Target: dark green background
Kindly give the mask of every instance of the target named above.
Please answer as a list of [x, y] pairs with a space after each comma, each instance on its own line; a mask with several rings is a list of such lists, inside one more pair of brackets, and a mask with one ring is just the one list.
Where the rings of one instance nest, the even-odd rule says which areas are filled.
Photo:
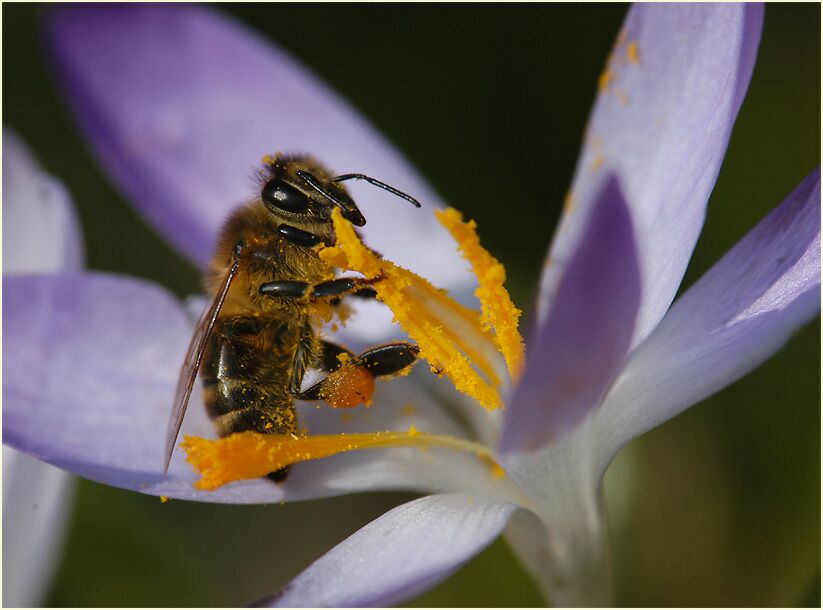
[[[223, 8], [293, 52], [369, 117], [422, 171], [450, 202], [478, 221], [485, 245], [507, 265], [514, 301], [529, 311], [544, 253], [571, 176], [599, 74], [625, 12], [622, 5], [257, 5]], [[619, 456], [606, 481], [629, 498], [627, 523], [612, 529], [618, 603], [628, 605], [820, 605], [820, 327], [817, 321], [797, 335], [781, 353], [755, 373], [634, 443]], [[80, 481], [67, 546], [48, 604], [78, 606], [239, 605], [273, 591], [330, 546], [409, 495], [373, 494], [279, 506], [230, 507], [169, 502]], [[759, 61], [711, 202], [706, 227], [685, 280], [687, 287], [820, 162], [820, 7], [809, 5], [768, 5]], [[89, 266], [154, 279], [183, 296], [199, 289], [198, 273], [145, 226], [99, 170], [71, 122], [45, 62], [39, 31], [40, 6], [3, 4], [3, 121], [22, 134], [50, 172], [64, 180], [76, 199], [85, 231]], [[444, 584], [412, 603], [416, 605], [516, 606], [541, 604], [539, 594], [503, 542], [497, 542]]]

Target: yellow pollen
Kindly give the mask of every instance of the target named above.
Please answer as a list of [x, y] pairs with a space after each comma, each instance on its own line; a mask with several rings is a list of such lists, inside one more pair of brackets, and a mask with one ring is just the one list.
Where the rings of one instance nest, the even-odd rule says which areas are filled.
[[361, 366], [345, 363], [329, 374], [326, 378], [320, 397], [334, 408], [351, 408], [361, 404], [370, 405], [374, 389], [374, 375], [365, 368]]
[[475, 292], [481, 304], [482, 312], [481, 324], [485, 330], [494, 329], [496, 342], [506, 361], [510, 376], [515, 380], [519, 378], [524, 364], [525, 350], [522, 338], [518, 330], [518, 323], [521, 313], [514, 305], [504, 285], [506, 274], [504, 266], [481, 246], [474, 221], [464, 222], [460, 213], [452, 208], [435, 211], [438, 219], [457, 242], [461, 253], [470, 263], [480, 285]]
[[[453, 301], [444, 290], [437, 289], [426, 280], [408, 270], [404, 269], [385, 259], [379, 258], [360, 241], [351, 224], [343, 218], [339, 210], [335, 209], [332, 215], [337, 245], [320, 250], [320, 257], [331, 265], [358, 272], [376, 280], [373, 285], [379, 300], [386, 304], [394, 315], [394, 319], [418, 345], [421, 357], [428, 361], [432, 369], [448, 376], [458, 390], [473, 397], [490, 411], [502, 407], [502, 402], [496, 387], [500, 383], [492, 364], [483, 351], [496, 351], [493, 337], [484, 327], [477, 313]], [[474, 369], [473, 365], [478, 367], [485, 377]]]
[[605, 159], [602, 155], [598, 155], [595, 159], [593, 159], [590, 166], [592, 170], [596, 170], [600, 168], [604, 164], [605, 160]]
[[161, 502], [161, 503], [165, 503], [169, 501], [169, 498], [166, 496], [160, 496], [159, 498]]
[[263, 156], [262, 161], [264, 164], [271, 165], [275, 163], [275, 158], [268, 154], [267, 154]]
[[492, 468], [491, 476], [498, 477], [496, 468], [502, 471], [489, 450], [482, 445], [448, 436], [422, 433], [412, 426], [408, 433], [398, 432], [384, 432], [294, 437], [287, 435], [241, 432], [216, 440], [186, 436], [182, 445], [188, 455], [189, 462], [202, 477], [195, 484], [196, 488], [210, 491], [228, 483], [240, 480], [258, 478], [293, 464], [332, 456], [344, 452], [363, 449], [395, 447], [441, 447], [473, 453]]
[[563, 208], [562, 210], [564, 214], [569, 214], [574, 210], [575, 204], [575, 198], [572, 192], [568, 191], [565, 196], [563, 202]]
[[613, 73], [609, 69], [605, 69], [600, 75], [598, 81], [598, 87], [601, 93], [606, 93], [614, 77]]
[[632, 41], [627, 44], [626, 49], [626, 55], [630, 63], [635, 65], [639, 65], [639, 56], [638, 45], [636, 41]]

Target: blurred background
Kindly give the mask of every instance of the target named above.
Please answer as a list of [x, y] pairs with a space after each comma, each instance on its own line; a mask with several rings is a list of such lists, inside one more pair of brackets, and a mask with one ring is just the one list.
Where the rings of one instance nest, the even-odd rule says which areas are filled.
[[[543, 258], [569, 184], [600, 72], [627, 8], [622, 5], [251, 5], [219, 7], [290, 51], [335, 88], [387, 135], [449, 201], [478, 222], [485, 245], [506, 265], [514, 301], [529, 314]], [[818, 320], [796, 336], [781, 353], [751, 375], [633, 443], [619, 455], [606, 477], [618, 605], [640, 606], [820, 606], [820, 329]], [[79, 481], [63, 555], [45, 603], [54, 606], [240, 606], [274, 591], [331, 546], [394, 505], [412, 498], [409, 494], [368, 494], [279, 506], [216, 506], [159, 499]], [[709, 209], [706, 225], [685, 280], [686, 288], [820, 163], [820, 6], [769, 4], [758, 62]], [[199, 290], [199, 272], [144, 225], [97, 166], [72, 123], [53, 80], [39, 35], [44, 6], [3, 4], [3, 120], [26, 140], [47, 170], [65, 182], [80, 209], [89, 267], [150, 278], [183, 297]], [[409, 604], [413, 606], [541, 606], [539, 593], [503, 541], [497, 541], [443, 584]]]

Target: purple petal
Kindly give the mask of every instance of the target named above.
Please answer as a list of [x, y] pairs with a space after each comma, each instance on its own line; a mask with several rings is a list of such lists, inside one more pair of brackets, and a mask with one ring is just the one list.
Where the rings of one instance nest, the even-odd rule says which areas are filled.
[[[106, 484], [147, 493], [187, 499], [205, 496], [210, 500], [246, 502], [281, 499], [276, 490], [263, 494], [259, 488], [231, 490], [227, 497], [198, 493], [192, 487], [196, 477], [181, 455], [176, 455], [168, 477], [162, 474], [163, 445], [177, 375], [193, 328], [175, 299], [159, 287], [137, 280], [103, 274], [77, 274], [3, 277], [3, 320], [4, 326], [3, 443], [73, 473]], [[184, 432], [205, 435], [212, 433], [202, 409], [192, 408], [187, 415]]]
[[493, 541], [502, 531], [517, 506], [510, 503], [459, 494], [447, 494], [421, 498], [396, 508], [367, 525], [339, 544], [304, 571], [281, 592], [263, 604], [272, 607], [383, 607], [397, 604], [421, 593], [445, 579], [469, 559]]
[[45, 602], [54, 572], [61, 554], [67, 522], [72, 513], [70, 509], [74, 488], [74, 479], [68, 473], [4, 446], [3, 451], [3, 607], [37, 607]]
[[[263, 480], [237, 482], [210, 493], [193, 489], [197, 477], [181, 451], [176, 451], [167, 477], [162, 472], [163, 445], [176, 381], [193, 326], [179, 303], [159, 287], [137, 280], [101, 274], [69, 274], [68, 275], [4, 277], [4, 443], [79, 475], [114, 486], [176, 498], [225, 503], [277, 502], [376, 489], [475, 489], [506, 494], [511, 482], [494, 480], [487, 466], [473, 455], [442, 450], [392, 449], [357, 452], [295, 466], [287, 482], [279, 486]], [[372, 408], [357, 408], [342, 414], [331, 409], [300, 408], [301, 420], [314, 434], [379, 430], [408, 430], [412, 424], [422, 431], [460, 436], [466, 435], [410, 377], [378, 383]], [[183, 433], [213, 438], [197, 383], [183, 427]]]
[[20, 137], [11, 129], [3, 127], [3, 273], [34, 273], [55, 271], [63, 269], [80, 269], [83, 265], [83, 240], [76, 212], [70, 195], [62, 184], [44, 171]]
[[547, 319], [529, 353], [527, 368], [514, 394], [506, 417], [501, 444], [503, 451], [536, 449], [575, 425], [596, 405], [617, 372], [629, 348], [640, 300], [640, 280], [635, 240], [628, 208], [616, 180], [610, 176], [591, 210], [585, 230], [577, 250], [567, 264]]
[[780, 349], [796, 330], [818, 314], [820, 309], [820, 174], [818, 169], [805, 179], [789, 197], [763, 220], [676, 302], [659, 326], [636, 351], [606, 399], [598, 420], [603, 467], [624, 444], [740, 378]]
[[212, 9], [181, 5], [108, 6], [90, 5], [61, 8], [53, 13], [49, 30], [55, 58], [70, 101], [84, 131], [105, 168], [154, 225], [187, 256], [203, 266], [213, 251], [216, 233], [227, 215], [237, 204], [257, 196], [251, 174], [266, 153], [309, 152], [339, 172], [365, 172], [417, 197], [425, 206], [421, 211], [381, 190], [362, 184], [351, 185], [352, 191], [368, 221], [363, 235], [376, 250], [446, 287], [466, 284], [465, 266], [444, 229], [436, 221], [432, 211], [440, 200], [406, 160], [351, 107], [286, 53]]
[[751, 4], [634, 4], [599, 84], [601, 90], [590, 120], [584, 149], [579, 160], [567, 210], [550, 253], [555, 264], [545, 269], [540, 292], [543, 317], [572, 251], [583, 230], [583, 220], [598, 194], [599, 174], [615, 172], [625, 192], [637, 238], [643, 293], [633, 345], [651, 332], [667, 310], [679, 286], [704, 221], [707, 200], [713, 188], [737, 113], [750, 80], [762, 26], [763, 7]]

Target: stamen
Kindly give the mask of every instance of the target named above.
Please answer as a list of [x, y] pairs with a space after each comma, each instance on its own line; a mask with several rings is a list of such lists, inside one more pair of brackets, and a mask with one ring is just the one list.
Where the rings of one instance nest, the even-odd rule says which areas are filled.
[[461, 213], [452, 208], [434, 212], [438, 219], [458, 243], [459, 248], [464, 257], [469, 261], [479, 282], [479, 286], [475, 292], [481, 304], [482, 310], [481, 323], [486, 330], [494, 327], [497, 344], [504, 356], [512, 379], [517, 381], [523, 369], [525, 348], [518, 330], [518, 323], [521, 313], [514, 305], [504, 285], [506, 274], [504, 266], [481, 246], [476, 230], [477, 226], [474, 221], [464, 222]]
[[505, 472], [496, 462], [492, 453], [482, 445], [448, 436], [421, 433], [412, 426], [408, 432], [385, 432], [293, 437], [288, 435], [241, 432], [216, 440], [187, 436], [181, 446], [188, 452], [188, 461], [201, 475], [201, 479], [194, 484], [196, 488], [210, 491], [231, 482], [262, 477], [281, 468], [301, 462], [323, 458], [353, 450], [393, 447], [441, 447], [473, 453], [491, 467], [490, 473], [493, 478], [505, 477]]
[[[421, 277], [386, 260], [379, 258], [360, 241], [349, 222], [344, 219], [337, 209], [332, 214], [338, 246], [326, 248], [319, 252], [322, 259], [334, 266], [363, 273], [367, 277], [380, 279], [373, 284], [379, 299], [387, 305], [393, 313], [395, 320], [419, 346], [421, 357], [427, 360], [435, 372], [448, 375], [457, 389], [473, 397], [490, 411], [502, 407], [502, 402], [495, 386], [500, 380], [489, 360], [478, 345], [478, 340], [494, 344], [491, 334], [484, 329], [477, 313], [461, 306], [452, 300], [445, 291], [437, 289]], [[458, 332], [448, 317], [458, 317], [475, 332]], [[486, 375], [486, 380], [472, 367], [472, 362]]]

